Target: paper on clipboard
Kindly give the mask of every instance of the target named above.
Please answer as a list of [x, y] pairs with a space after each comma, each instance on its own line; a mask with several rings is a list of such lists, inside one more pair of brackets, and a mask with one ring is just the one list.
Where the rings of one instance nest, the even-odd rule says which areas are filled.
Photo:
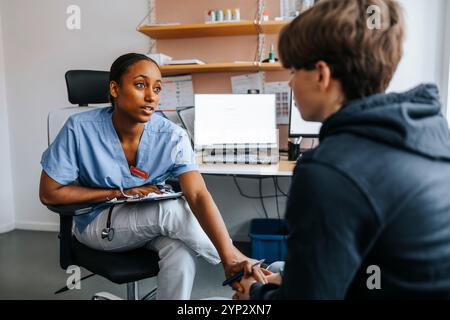
[[153, 193], [149, 193], [146, 197], [140, 198], [128, 198], [117, 200], [119, 199], [112, 199], [106, 203], [113, 204], [127, 203], [146, 202], [157, 201], [169, 199], [175, 199], [179, 198], [184, 194], [181, 192], [170, 192], [168, 193], [159, 194]]

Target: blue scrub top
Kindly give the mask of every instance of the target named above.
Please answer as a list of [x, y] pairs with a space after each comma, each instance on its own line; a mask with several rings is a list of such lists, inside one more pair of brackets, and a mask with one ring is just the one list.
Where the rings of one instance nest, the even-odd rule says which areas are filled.
[[[146, 124], [138, 147], [136, 159], [136, 167], [147, 172], [150, 176], [146, 179], [131, 174], [125, 155], [112, 122], [112, 107], [105, 107], [72, 115], [65, 124], [54, 141], [42, 155], [41, 164], [47, 175], [60, 184], [65, 185], [75, 183], [82, 186], [96, 188], [117, 188], [126, 189], [149, 184], [163, 183], [168, 177], [177, 177], [186, 172], [198, 169], [195, 160], [195, 156], [186, 132], [181, 128], [158, 114], [154, 114]], [[95, 208], [91, 213], [77, 217], [73, 220], [81, 233], [95, 217], [108, 206], [102, 205]]]

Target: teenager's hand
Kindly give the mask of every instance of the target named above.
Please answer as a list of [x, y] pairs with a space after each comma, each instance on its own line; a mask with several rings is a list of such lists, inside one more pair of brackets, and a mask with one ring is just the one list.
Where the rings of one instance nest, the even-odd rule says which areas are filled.
[[253, 277], [246, 272], [245, 272], [244, 276], [239, 283], [239, 284], [242, 289], [241, 291], [235, 291], [235, 292], [232, 298], [234, 300], [250, 300], [250, 289], [253, 284], [257, 282], [254, 277]]
[[141, 198], [146, 196], [150, 193], [162, 194], [162, 193], [156, 185], [142, 185], [144, 186], [136, 187], [124, 190], [124, 193], [129, 196], [133, 196], [138, 195], [140, 199]]
[[[250, 289], [252, 285], [256, 282], [257, 282], [253, 277], [246, 272], [245, 272], [244, 276], [239, 283], [239, 284], [242, 289], [241, 291], [235, 291], [234, 295], [232, 297], [233, 300], [249, 300], [250, 298]], [[280, 273], [272, 273], [268, 270], [262, 269], [263, 270], [265, 274], [265, 278], [268, 283], [271, 283], [280, 285], [282, 281], [282, 278]]]
[[249, 300], [250, 298], [250, 289], [253, 284], [257, 282], [261, 282], [266, 283], [271, 282], [268, 280], [276, 281], [273, 273], [265, 269], [259, 269], [263, 272], [264, 276], [264, 281], [258, 281], [251, 275], [255, 273], [254, 270], [257, 267], [253, 267], [253, 273], [251, 274], [245, 269], [244, 275], [238, 284], [241, 289], [242, 290], [236, 290], [232, 298], [232, 299], [237, 300]]

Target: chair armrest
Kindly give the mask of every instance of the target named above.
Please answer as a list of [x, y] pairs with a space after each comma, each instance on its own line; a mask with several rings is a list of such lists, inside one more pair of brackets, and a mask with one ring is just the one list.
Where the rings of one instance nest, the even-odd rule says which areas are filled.
[[79, 204], [57, 205], [50, 205], [46, 207], [51, 211], [63, 216], [74, 216], [86, 214], [92, 211], [93, 208], [99, 204], [100, 203], [83, 203]]

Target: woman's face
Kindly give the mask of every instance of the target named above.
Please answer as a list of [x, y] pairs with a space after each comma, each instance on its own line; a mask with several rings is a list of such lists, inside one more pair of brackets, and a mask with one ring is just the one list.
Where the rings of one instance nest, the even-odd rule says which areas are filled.
[[111, 94], [115, 99], [115, 109], [123, 116], [127, 117], [131, 120], [138, 123], [145, 123], [149, 121], [160, 99], [160, 93], [162, 86], [161, 74], [158, 68], [153, 62], [146, 60], [140, 60], [128, 68], [127, 72], [122, 75], [120, 85], [112, 81], [110, 85]]

